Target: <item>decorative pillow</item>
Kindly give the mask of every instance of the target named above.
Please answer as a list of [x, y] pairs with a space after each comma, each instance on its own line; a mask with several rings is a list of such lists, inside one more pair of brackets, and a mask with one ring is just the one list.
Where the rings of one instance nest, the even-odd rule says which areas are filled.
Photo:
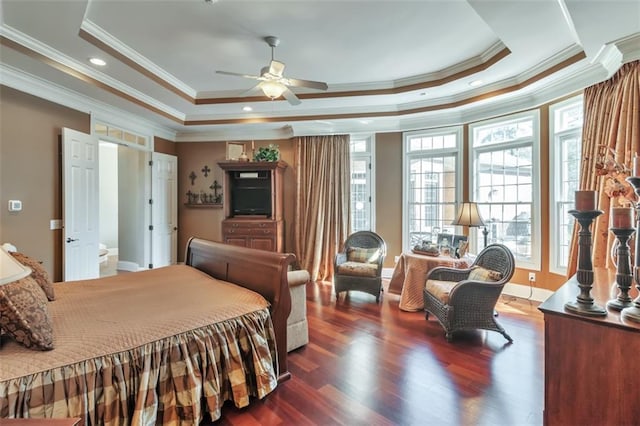
[[43, 291], [33, 278], [29, 276], [0, 287], [0, 327], [18, 342], [30, 349], [47, 350], [53, 349], [53, 339], [52, 324], [47, 305], [47, 298]]
[[478, 266], [471, 270], [467, 279], [477, 281], [498, 281], [502, 279], [502, 273]]
[[376, 248], [370, 248], [350, 247], [347, 251], [347, 260], [351, 262], [368, 263], [377, 263], [380, 256], [380, 249]]
[[10, 252], [11, 255], [18, 261], [25, 266], [29, 267], [32, 271], [31, 277], [38, 283], [46, 295], [48, 300], [51, 301], [55, 300], [55, 295], [52, 281], [50, 280], [47, 272], [41, 264], [36, 260], [24, 254], [17, 252]]
[[338, 273], [342, 275], [356, 276], [363, 277], [377, 277], [378, 267], [376, 264], [357, 262], [348, 262], [341, 263], [338, 267]]
[[458, 282], [436, 280], [428, 279], [426, 283], [425, 287], [427, 291], [439, 300], [444, 304], [448, 304], [450, 292], [457, 283]]

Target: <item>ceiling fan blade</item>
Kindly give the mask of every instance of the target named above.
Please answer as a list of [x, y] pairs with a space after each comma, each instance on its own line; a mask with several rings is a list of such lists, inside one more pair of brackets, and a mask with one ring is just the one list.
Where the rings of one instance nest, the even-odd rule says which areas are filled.
[[298, 105], [301, 103], [300, 99], [289, 89], [287, 87], [283, 93], [283, 97], [292, 105]]
[[272, 60], [269, 67], [269, 71], [268, 72], [272, 75], [276, 77], [282, 77], [285, 68], [285, 64], [281, 62], [274, 60]]
[[218, 74], [234, 76], [242, 77], [246, 78], [255, 79], [257, 80], [262, 78], [263, 77], [259, 76], [244, 74], [232, 72], [223, 71], [217, 70], [216, 73]]
[[299, 87], [303, 87], [326, 91], [328, 89], [328, 85], [326, 83], [322, 82], [306, 80], [297, 79], [291, 78], [287, 78], [289, 85]]
[[261, 86], [262, 82], [260, 82], [249, 89], [239, 94], [240, 97], [245, 97], [253, 95], [257, 95], [262, 92], [261, 91]]

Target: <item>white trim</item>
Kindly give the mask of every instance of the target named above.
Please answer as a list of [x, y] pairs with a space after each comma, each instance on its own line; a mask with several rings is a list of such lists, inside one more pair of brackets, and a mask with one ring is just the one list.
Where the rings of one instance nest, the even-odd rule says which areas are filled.
[[128, 95], [181, 121], [185, 121], [185, 114], [109, 76], [86, 65], [58, 51], [36, 39], [15, 29], [5, 24], [0, 27], [0, 35], [29, 49], [55, 62], [98, 81], [112, 88]]
[[533, 300], [539, 302], [543, 302], [554, 293], [549, 290], [537, 287], [531, 287], [527, 285], [509, 282], [505, 285], [503, 289], [502, 294], [516, 297], [520, 298]]
[[176, 131], [160, 125], [152, 121], [147, 120], [102, 102], [29, 74], [10, 66], [0, 63], [0, 84], [32, 95], [69, 108], [92, 115], [94, 114], [100, 117], [105, 117], [109, 119], [104, 121], [117, 121], [126, 122], [130, 127], [138, 129], [147, 129], [146, 133], [150, 133], [173, 141], [176, 136]]
[[[505, 123], [528, 117], [532, 119], [532, 134], [531, 138], [532, 150], [532, 188], [531, 219], [531, 261], [516, 260], [516, 267], [540, 271], [541, 267], [541, 254], [542, 250], [541, 237], [541, 215], [535, 213], [540, 211], [541, 194], [540, 181], [540, 173], [534, 173], [540, 170], [540, 109], [531, 110], [491, 119], [468, 125], [468, 162], [470, 170], [469, 177], [469, 194], [470, 201], [477, 201], [475, 191], [475, 179], [476, 171], [475, 156], [477, 152], [484, 152], [491, 151], [520, 144], [520, 142], [503, 142], [477, 147], [473, 147], [473, 136], [475, 128], [489, 126], [495, 123]], [[472, 239], [470, 246], [474, 247]]]
[[369, 133], [350, 133], [350, 139], [359, 139], [367, 141], [368, 149], [366, 153], [351, 153], [351, 159], [355, 158], [364, 159], [366, 158], [370, 165], [368, 190], [371, 201], [370, 204], [370, 215], [369, 219], [370, 223], [370, 230], [376, 232], [376, 187], [375, 183], [376, 177], [375, 134]]
[[[446, 127], [407, 132], [403, 132], [402, 157], [402, 251], [406, 252], [410, 251], [408, 236], [409, 218], [408, 219], [409, 209], [405, 207], [408, 205], [408, 187], [407, 182], [408, 178], [407, 161], [410, 157], [421, 157], [426, 155], [430, 157], [436, 156], [453, 154], [456, 158], [456, 191], [454, 203], [457, 204], [462, 199], [463, 151], [463, 126], [449, 126]], [[447, 134], [456, 133], [456, 147], [452, 148], [438, 149], [409, 153], [408, 144], [411, 137], [420, 135], [431, 136]]]
[[392, 276], [395, 268], [382, 268], [381, 277], [381, 278], [386, 279], [390, 279]]
[[127, 45], [123, 43], [118, 39], [90, 20], [85, 18], [81, 24], [80, 29], [83, 30], [140, 66], [194, 99], [197, 95], [196, 90], [192, 88], [145, 57]]
[[134, 262], [126, 261], [120, 261], [120, 259], [117, 263], [117, 270], [133, 272], [135, 272], [143, 269], [140, 266]]
[[[549, 225], [550, 230], [549, 235], [549, 252], [548, 259], [550, 272], [563, 275], [566, 274], [566, 268], [559, 267], [556, 263], [557, 251], [558, 244], [554, 237], [558, 231], [558, 212], [556, 208], [556, 200], [559, 190], [559, 186], [563, 183], [559, 181], [557, 158], [558, 145], [556, 140], [556, 136], [564, 135], [565, 131], [556, 134], [555, 129], [555, 112], [570, 105], [578, 103], [583, 103], [583, 95], [581, 94], [557, 103], [553, 104], [549, 106], [549, 132], [548, 136], [549, 158]], [[576, 130], [571, 128], [570, 133]]]

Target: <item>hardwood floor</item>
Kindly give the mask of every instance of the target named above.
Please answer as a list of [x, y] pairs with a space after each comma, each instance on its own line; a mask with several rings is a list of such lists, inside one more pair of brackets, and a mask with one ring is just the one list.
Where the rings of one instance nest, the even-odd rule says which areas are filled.
[[289, 368], [293, 376], [263, 400], [254, 400], [249, 407], [239, 410], [229, 404], [223, 408], [222, 417], [216, 424], [229, 425], [331, 425], [542, 425], [543, 399], [543, 319], [536, 303], [521, 299], [501, 300], [497, 306], [500, 321], [515, 341], [510, 345], [498, 332], [476, 331], [457, 334], [454, 343], [447, 343], [442, 328], [434, 318], [426, 321], [422, 312], [410, 313], [398, 310], [398, 296], [385, 293], [379, 305], [371, 295], [354, 292], [336, 302], [330, 283], [312, 283], [307, 286], [307, 300], [310, 344], [289, 354]]

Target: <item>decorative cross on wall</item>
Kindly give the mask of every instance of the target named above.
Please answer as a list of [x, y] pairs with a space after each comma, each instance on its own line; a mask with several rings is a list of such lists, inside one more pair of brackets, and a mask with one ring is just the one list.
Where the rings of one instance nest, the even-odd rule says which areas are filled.
[[189, 177], [191, 181], [191, 184], [193, 187], [194, 183], [194, 182], [197, 176], [193, 170], [188, 177]]
[[202, 170], [201, 170], [206, 178], [207, 176], [208, 178], [208, 175], [211, 170], [206, 164]]
[[217, 199], [218, 194], [218, 190], [222, 188], [222, 187], [218, 182], [217, 180], [214, 180], [213, 184], [208, 188], [212, 189], [214, 191], [214, 195]]

